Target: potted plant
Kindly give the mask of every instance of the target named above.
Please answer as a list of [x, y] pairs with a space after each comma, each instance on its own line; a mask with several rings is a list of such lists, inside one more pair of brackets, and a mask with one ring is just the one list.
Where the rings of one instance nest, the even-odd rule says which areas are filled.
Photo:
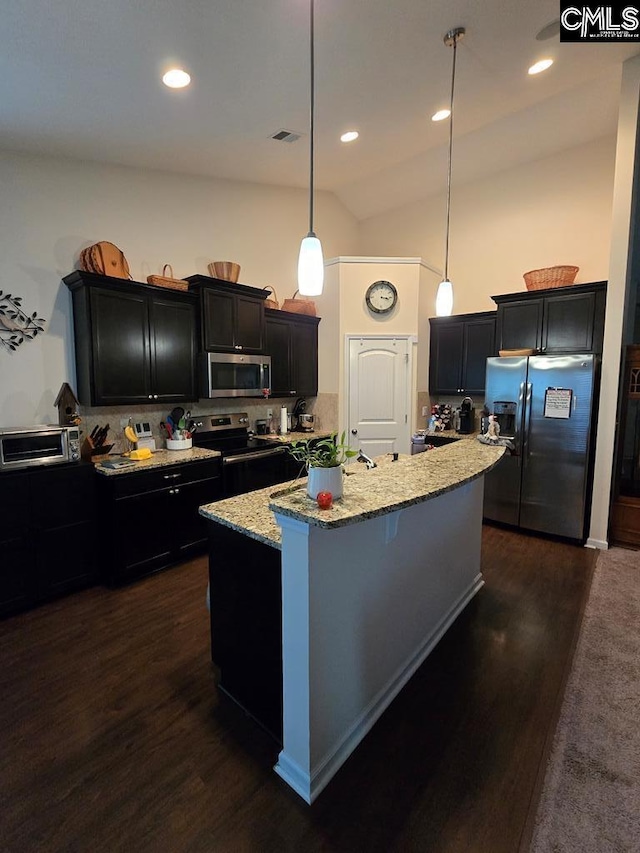
[[308, 474], [307, 494], [315, 500], [319, 492], [331, 492], [335, 500], [343, 495], [343, 465], [347, 460], [356, 456], [359, 451], [351, 449], [346, 441], [346, 432], [342, 433], [339, 440], [336, 432], [323, 440], [312, 439], [293, 441], [288, 450], [293, 458], [304, 464]]

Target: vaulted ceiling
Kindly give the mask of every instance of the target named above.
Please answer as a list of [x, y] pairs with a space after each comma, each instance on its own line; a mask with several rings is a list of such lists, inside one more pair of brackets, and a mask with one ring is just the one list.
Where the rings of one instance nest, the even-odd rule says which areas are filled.
[[[0, 34], [0, 147], [194, 174], [296, 187], [308, 184], [309, 64], [309, 0], [108, 0], [3, 0]], [[334, 192], [358, 218], [365, 218], [444, 189], [446, 178], [448, 122], [431, 122], [431, 115], [449, 101], [452, 53], [442, 36], [455, 25], [468, 30], [458, 47], [454, 131], [454, 181], [466, 181], [615, 132], [621, 63], [639, 51], [637, 44], [560, 44], [557, 34], [539, 41], [535, 36], [558, 17], [558, 0], [316, 0], [316, 187]], [[159, 79], [169, 64], [181, 65], [192, 75], [191, 87], [169, 91]], [[532, 78], [526, 74], [530, 64], [547, 55], [556, 61], [549, 70]], [[302, 135], [296, 143], [276, 142], [270, 137], [282, 128]], [[351, 128], [361, 132], [358, 141], [344, 145], [338, 136]]]

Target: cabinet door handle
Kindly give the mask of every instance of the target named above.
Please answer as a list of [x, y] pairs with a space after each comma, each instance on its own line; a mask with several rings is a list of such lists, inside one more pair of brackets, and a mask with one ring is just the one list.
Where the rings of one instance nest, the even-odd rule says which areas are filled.
[[150, 400], [154, 398], [153, 397], [150, 393], [148, 396], [148, 400], [149, 398]]
[[297, 392], [294, 390], [290, 390], [289, 393], [291, 395], [296, 395]]
[[154, 399], [158, 399], [158, 394], [154, 394], [156, 395], [153, 395]]
[[168, 480], [177, 479], [181, 478], [182, 474], [180, 473], [175, 473], [167, 475], [163, 475], [163, 479]]

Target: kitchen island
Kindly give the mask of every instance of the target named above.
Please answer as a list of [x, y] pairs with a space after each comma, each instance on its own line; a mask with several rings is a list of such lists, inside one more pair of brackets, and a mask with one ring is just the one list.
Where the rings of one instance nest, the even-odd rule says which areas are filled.
[[321, 510], [306, 495], [303, 483], [290, 488], [266, 489], [201, 507], [200, 512], [209, 521], [212, 643], [212, 657], [220, 668], [220, 686], [283, 743], [275, 770], [307, 803], [314, 800], [483, 584], [480, 568], [483, 476], [500, 461], [505, 448], [487, 446], [475, 441], [462, 441], [365, 471], [359, 464], [345, 479], [344, 496], [328, 510]]

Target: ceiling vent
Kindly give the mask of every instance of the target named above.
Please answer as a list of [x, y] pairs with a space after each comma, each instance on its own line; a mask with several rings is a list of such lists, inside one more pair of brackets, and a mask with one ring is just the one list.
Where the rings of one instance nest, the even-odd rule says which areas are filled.
[[302, 134], [291, 131], [285, 129], [281, 129], [269, 137], [275, 140], [290, 143], [296, 142], [301, 138]]

